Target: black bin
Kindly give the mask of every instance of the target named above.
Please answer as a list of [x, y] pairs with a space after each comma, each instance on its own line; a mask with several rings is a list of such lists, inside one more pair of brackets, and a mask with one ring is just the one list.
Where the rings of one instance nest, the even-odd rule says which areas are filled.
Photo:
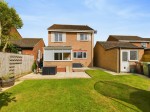
[[150, 64], [148, 64], [148, 77], [150, 77]]
[[49, 67], [43, 67], [42, 74], [43, 75], [53, 75], [57, 74], [57, 67], [56, 66], [53, 66]]

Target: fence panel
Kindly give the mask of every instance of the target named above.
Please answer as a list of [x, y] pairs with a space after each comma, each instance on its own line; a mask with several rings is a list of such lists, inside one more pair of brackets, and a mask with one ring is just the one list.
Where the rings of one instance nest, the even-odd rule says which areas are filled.
[[4, 53], [0, 52], [0, 76], [11, 74], [15, 74], [13, 75], [18, 76], [24, 73], [30, 72], [31, 70], [31, 68], [33, 64], [34, 60], [34, 56], [28, 55], [15, 54], [11, 53]]

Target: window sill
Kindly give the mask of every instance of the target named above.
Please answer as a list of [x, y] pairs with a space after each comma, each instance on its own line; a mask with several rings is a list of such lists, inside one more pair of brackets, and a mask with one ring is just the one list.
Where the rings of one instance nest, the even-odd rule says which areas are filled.
[[78, 60], [76, 59], [85, 60], [88, 58], [72, 58]]
[[81, 42], [89, 42], [89, 40], [78, 40]]
[[71, 62], [73, 60], [44, 60], [44, 62]]
[[55, 43], [63, 43], [63, 41], [59, 41], [57, 42], [52, 42]]
[[129, 62], [139, 62], [139, 60], [129, 60]]

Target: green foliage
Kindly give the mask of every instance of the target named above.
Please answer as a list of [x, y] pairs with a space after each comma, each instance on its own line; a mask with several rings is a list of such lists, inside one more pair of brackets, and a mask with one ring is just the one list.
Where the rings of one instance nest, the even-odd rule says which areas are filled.
[[18, 53], [18, 48], [12, 44], [11, 43], [8, 47], [8, 49], [9, 49], [11, 53]]
[[4, 50], [4, 52], [7, 47], [11, 42], [12, 39], [13, 41], [16, 37], [15, 35], [11, 34], [11, 28], [15, 28], [18, 29], [22, 27], [23, 25], [23, 23], [21, 19], [14, 8], [7, 6], [9, 5], [4, 2], [0, 2], [0, 28], [1, 26], [0, 30], [1, 28], [0, 33], [1, 34], [0, 37], [1, 37]]
[[4, 75], [0, 78], [3, 80], [7, 80], [15, 76], [12, 74], [7, 74], [5, 75]]
[[35, 61], [32, 66], [32, 71], [34, 72], [35, 69], [37, 69], [37, 66]]

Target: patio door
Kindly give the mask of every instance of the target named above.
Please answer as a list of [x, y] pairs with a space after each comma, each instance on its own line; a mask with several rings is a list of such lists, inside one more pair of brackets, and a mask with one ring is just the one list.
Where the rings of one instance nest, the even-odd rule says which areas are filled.
[[129, 50], [122, 50], [121, 53], [121, 72], [129, 72], [130, 71], [129, 64]]

